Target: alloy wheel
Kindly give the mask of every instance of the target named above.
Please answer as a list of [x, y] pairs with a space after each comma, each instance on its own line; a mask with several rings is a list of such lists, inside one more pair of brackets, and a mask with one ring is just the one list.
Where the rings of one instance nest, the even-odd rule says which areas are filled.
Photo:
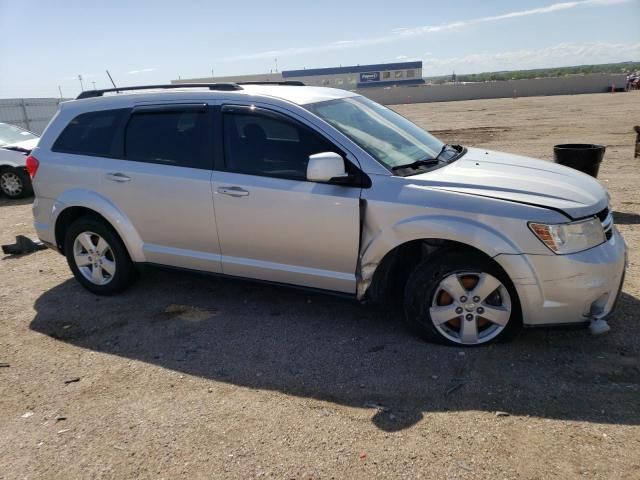
[[492, 275], [482, 272], [463, 272], [451, 274], [442, 279], [435, 291], [429, 312], [431, 320], [435, 328], [446, 338], [456, 343], [473, 345], [488, 342], [500, 334], [508, 324], [512, 311], [511, 299], [506, 287]]
[[111, 282], [115, 274], [116, 268], [115, 256], [111, 247], [104, 238], [93, 232], [88, 231], [79, 234], [74, 241], [73, 250], [74, 261], [80, 272], [87, 280], [96, 285], [105, 285]]

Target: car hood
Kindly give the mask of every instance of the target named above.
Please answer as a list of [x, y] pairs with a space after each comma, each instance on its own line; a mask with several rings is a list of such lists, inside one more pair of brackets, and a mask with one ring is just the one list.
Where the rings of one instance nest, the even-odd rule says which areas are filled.
[[0, 148], [3, 148], [12, 150], [29, 152], [35, 148], [38, 144], [39, 138], [36, 138], [23, 141], [5, 145], [1, 145]]
[[445, 167], [433, 171], [407, 177], [407, 180], [423, 182], [433, 188], [467, 194], [496, 198], [560, 210], [573, 218], [578, 218], [592, 215], [606, 208], [608, 204], [607, 192], [597, 180], [579, 171], [550, 162], [506, 153], [470, 148], [462, 158]]

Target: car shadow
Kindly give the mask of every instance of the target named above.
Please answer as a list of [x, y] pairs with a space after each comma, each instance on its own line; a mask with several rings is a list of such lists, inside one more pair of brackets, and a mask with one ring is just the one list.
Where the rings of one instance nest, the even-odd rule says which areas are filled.
[[615, 224], [626, 225], [633, 225], [640, 224], [640, 216], [639, 214], [614, 211], [613, 214]]
[[31, 196], [19, 199], [13, 199], [4, 195], [4, 194], [0, 192], [0, 207], [33, 204], [34, 200], [34, 196]]
[[116, 297], [97, 297], [83, 290], [74, 280], [68, 280], [42, 294], [35, 302], [36, 315], [30, 326], [35, 331], [79, 347], [133, 359], [218, 382], [312, 398], [348, 406], [371, 409], [373, 423], [384, 431], [396, 431], [410, 427], [432, 412], [471, 410], [493, 412], [502, 411], [514, 415], [620, 424], [640, 424], [638, 339], [640, 332], [639, 322], [623, 322], [623, 317], [637, 314], [640, 300], [624, 293], [619, 313], [613, 321], [611, 335], [591, 338], [585, 330], [527, 330], [514, 342], [467, 349], [428, 344], [412, 335], [395, 316], [376, 306], [364, 306], [347, 299], [253, 283], [187, 273], [153, 269], [130, 290]]

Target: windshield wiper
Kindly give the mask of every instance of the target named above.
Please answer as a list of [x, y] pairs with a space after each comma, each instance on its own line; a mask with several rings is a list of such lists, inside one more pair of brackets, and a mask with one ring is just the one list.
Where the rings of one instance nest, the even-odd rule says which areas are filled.
[[417, 160], [417, 161], [407, 164], [398, 165], [391, 168], [392, 171], [407, 169], [416, 169], [422, 166], [437, 165], [441, 161], [436, 158], [427, 158], [425, 159]]
[[447, 160], [450, 160], [458, 156], [464, 149], [465, 148], [460, 145], [458, 145], [444, 144], [436, 157], [436, 159], [440, 159], [441, 155], [446, 151], [449, 149], [453, 149], [456, 153], [453, 157]]

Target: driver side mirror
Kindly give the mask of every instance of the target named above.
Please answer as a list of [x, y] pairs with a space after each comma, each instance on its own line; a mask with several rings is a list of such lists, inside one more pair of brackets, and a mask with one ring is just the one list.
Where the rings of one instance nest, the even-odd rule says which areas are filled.
[[341, 155], [333, 152], [324, 152], [308, 156], [309, 157], [306, 176], [308, 181], [327, 182], [333, 179], [340, 178], [346, 178], [349, 176], [345, 169], [345, 162]]

